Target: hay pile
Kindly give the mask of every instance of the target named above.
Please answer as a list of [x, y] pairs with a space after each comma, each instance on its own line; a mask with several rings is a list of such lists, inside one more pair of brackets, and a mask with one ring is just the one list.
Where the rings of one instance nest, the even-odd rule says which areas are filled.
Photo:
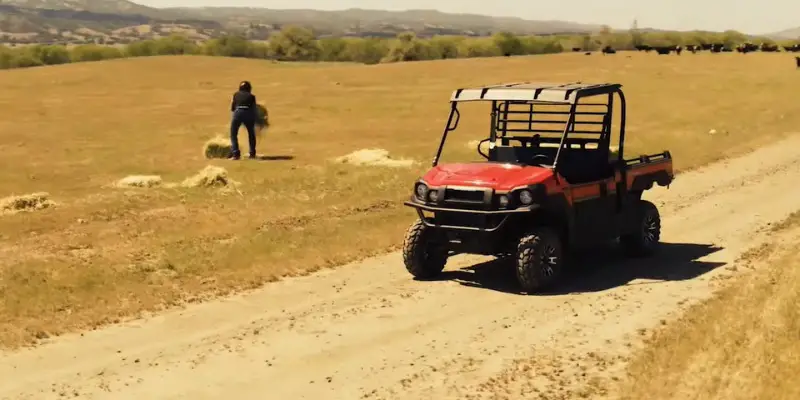
[[487, 154], [489, 150], [490, 146], [490, 142], [488, 141], [481, 143], [481, 140], [471, 140], [465, 144], [468, 149], [475, 151], [477, 151], [479, 144], [480, 146], [480, 150], [485, 154]]
[[257, 110], [256, 127], [257, 131], [259, 131], [269, 127], [270, 125], [269, 117], [267, 108], [264, 105], [258, 104], [256, 106]]
[[38, 192], [35, 193], [17, 196], [11, 196], [0, 199], [0, 214], [12, 214], [20, 212], [33, 211], [39, 210], [51, 207], [55, 205], [55, 203], [49, 199], [49, 193], [45, 192]]
[[231, 145], [230, 140], [225, 138], [221, 136], [217, 136], [207, 141], [204, 147], [204, 154], [205, 158], [210, 159], [224, 159], [229, 157], [232, 149]]
[[119, 188], [154, 188], [158, 187], [172, 189], [181, 187], [186, 188], [211, 187], [230, 188], [237, 190], [239, 183], [229, 178], [227, 170], [221, 167], [208, 165], [196, 174], [185, 179], [179, 183], [170, 182], [170, 183], [163, 182], [162, 177], [155, 175], [132, 175], [124, 178], [114, 183], [113, 186]]
[[394, 167], [411, 167], [415, 162], [414, 160], [402, 159], [393, 159], [389, 156], [389, 152], [384, 149], [362, 149], [341, 157], [336, 158], [335, 161], [339, 163], [350, 164], [360, 166], [371, 166]]
[[235, 186], [239, 184], [228, 177], [228, 173], [226, 169], [221, 167], [209, 165], [195, 175], [184, 180], [179, 186], [190, 188], [205, 187], [224, 187], [230, 185]]
[[[206, 142], [204, 146], [203, 152], [205, 159], [227, 159], [231, 154], [232, 147], [229, 138], [218, 135]], [[256, 104], [257, 114], [255, 125], [255, 134], [258, 143], [264, 138], [263, 132], [270, 126], [268, 111], [266, 107], [260, 104]], [[245, 132], [245, 135], [239, 135], [240, 145], [247, 146], [247, 137]], [[241, 131], [245, 127], [240, 127]]]
[[130, 175], [114, 183], [114, 186], [120, 188], [151, 188], [160, 186], [164, 183], [161, 177], [157, 175]]
[[609, 162], [615, 162], [619, 160], [619, 146], [615, 146], [611, 145], [613, 146], [609, 146]]
[[266, 107], [260, 104], [256, 104], [257, 112], [257, 116], [255, 126], [255, 134], [257, 143], [262, 141], [264, 137], [264, 133], [269, 126], [270, 125], [269, 120], [268, 111]]

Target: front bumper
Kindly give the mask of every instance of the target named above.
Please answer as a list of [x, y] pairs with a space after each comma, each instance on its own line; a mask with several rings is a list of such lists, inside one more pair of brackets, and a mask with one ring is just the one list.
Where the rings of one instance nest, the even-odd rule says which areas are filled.
[[[426, 226], [445, 229], [486, 232], [493, 232], [498, 230], [503, 227], [511, 215], [516, 214], [530, 213], [539, 207], [538, 204], [510, 209], [486, 210], [462, 209], [457, 208], [433, 206], [424, 204], [413, 200], [404, 202], [405, 205], [416, 209], [420, 219]], [[482, 217], [487, 223], [482, 226], [472, 226], [438, 223], [435, 218], [425, 218], [424, 211], [436, 213], [458, 214]], [[492, 224], [491, 221], [497, 221]]]

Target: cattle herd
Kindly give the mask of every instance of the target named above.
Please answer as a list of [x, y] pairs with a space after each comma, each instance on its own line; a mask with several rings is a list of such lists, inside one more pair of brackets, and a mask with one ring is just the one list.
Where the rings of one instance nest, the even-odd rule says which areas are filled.
[[[732, 52], [738, 52], [744, 54], [757, 51], [766, 52], [780, 52], [782, 47], [785, 52], [800, 53], [800, 44], [795, 44], [791, 46], [781, 46], [763, 43], [761, 45], [757, 45], [750, 43], [745, 43], [732, 48], [720, 43], [714, 44], [691, 45], [681, 46], [659, 46], [639, 45], [634, 47], [638, 51], [650, 52], [653, 51], [660, 55], [667, 55], [675, 52], [678, 56], [685, 50], [694, 53], [701, 51], [709, 51], [713, 53]], [[610, 46], [606, 46], [600, 51], [604, 54], [616, 54], [616, 50]], [[585, 51], [585, 50], [579, 47], [571, 49], [575, 52]], [[592, 54], [586, 50], [586, 54]]]
[[[639, 45], [635, 46], [636, 51], [643, 52], [649, 52], [654, 51], [660, 55], [668, 55], [674, 52], [679, 55], [685, 50], [694, 53], [702, 51], [708, 51], [713, 53], [736, 52], [743, 54], [760, 51], [763, 52], [780, 52], [782, 47], [784, 52], [800, 53], [800, 44], [796, 44], [789, 46], [780, 46], [773, 44], [762, 43], [761, 45], [757, 45], [750, 43], [745, 43], [732, 48], [720, 43], [713, 44], [692, 45], [680, 46], [659, 46]], [[616, 54], [617, 50], [610, 46], [606, 46], [601, 49], [602, 55], [611, 54]], [[591, 55], [592, 51], [587, 51], [580, 47], [574, 47], [572, 52], [579, 52], [583, 51], [585, 55]], [[798, 70], [800, 68], [800, 57], [795, 57]]]

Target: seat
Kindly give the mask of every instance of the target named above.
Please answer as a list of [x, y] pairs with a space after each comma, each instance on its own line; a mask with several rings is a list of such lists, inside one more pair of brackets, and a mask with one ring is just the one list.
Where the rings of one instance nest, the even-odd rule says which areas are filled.
[[603, 180], [613, 176], [613, 167], [608, 158], [607, 151], [603, 151], [599, 149], [583, 149], [567, 148], [561, 155], [558, 168], [560, 173], [566, 180], [572, 184], [580, 184], [593, 182]]
[[[511, 163], [534, 164], [551, 164], [556, 154], [556, 148], [543, 148], [531, 147], [509, 146], [497, 146], [493, 149], [490, 149], [490, 159], [494, 161]], [[548, 158], [539, 157], [534, 157], [538, 155], [543, 155]]]
[[490, 160], [499, 162], [508, 163], [519, 163], [519, 157], [517, 152], [516, 147], [508, 146], [497, 146], [490, 149], [489, 152]]
[[[613, 176], [613, 165], [609, 162], [608, 153], [600, 148], [590, 149], [582, 148], [566, 148], [561, 153], [558, 168], [561, 175], [572, 184], [580, 184], [603, 180]], [[555, 158], [558, 148], [554, 147], [497, 146], [489, 151], [490, 159], [497, 162], [534, 165], [532, 164], [551, 164]], [[537, 155], [547, 155], [547, 161], [540, 157], [533, 158]]]

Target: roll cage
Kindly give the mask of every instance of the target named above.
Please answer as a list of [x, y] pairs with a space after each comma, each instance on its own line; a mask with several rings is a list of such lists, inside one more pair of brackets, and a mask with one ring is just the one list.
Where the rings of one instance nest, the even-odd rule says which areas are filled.
[[[626, 102], [620, 84], [588, 84], [584, 83], [550, 84], [523, 82], [454, 90], [450, 100], [451, 110], [432, 166], [438, 165], [448, 134], [457, 129], [460, 118], [459, 102], [491, 102], [491, 121], [489, 137], [480, 143], [489, 141], [489, 154], [481, 153], [479, 144], [478, 152], [490, 161], [523, 162], [527, 158], [546, 158], [551, 162], [545, 165], [559, 172], [564, 168], [559, 166], [564, 157], [564, 150], [581, 149], [581, 156], [608, 160], [612, 128], [612, 120], [615, 94], [619, 96], [620, 114], [618, 160], [623, 160], [626, 116]], [[582, 98], [604, 98], [605, 102], [581, 102]], [[511, 140], [520, 142], [521, 146], [508, 146]], [[495, 146], [498, 138], [501, 142], [500, 147]], [[553, 126], [561, 125], [560, 130]]]

